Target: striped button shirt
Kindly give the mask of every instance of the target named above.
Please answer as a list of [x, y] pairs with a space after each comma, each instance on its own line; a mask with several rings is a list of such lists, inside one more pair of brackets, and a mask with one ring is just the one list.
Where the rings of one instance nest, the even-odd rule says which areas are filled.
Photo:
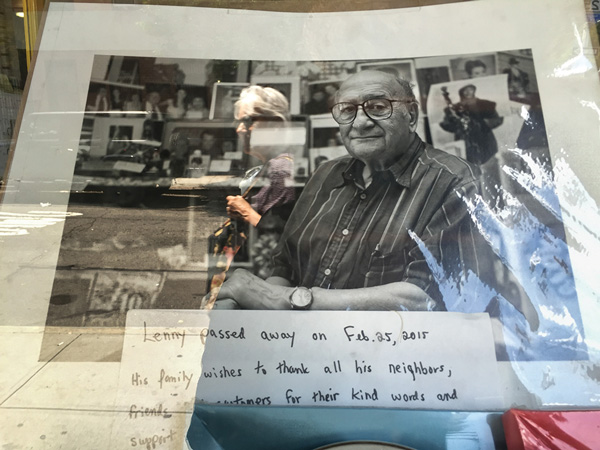
[[[435, 299], [440, 300], [440, 293], [422, 253], [408, 232], [415, 232], [439, 262], [449, 263], [460, 269], [466, 260], [475, 261], [476, 244], [472, 238], [471, 221], [464, 202], [456, 193], [469, 197], [479, 192], [478, 169], [461, 159], [427, 145], [416, 136], [403, 159], [385, 171], [373, 173], [371, 184], [365, 189], [362, 177], [364, 163], [349, 156], [330, 161], [320, 166], [306, 185], [292, 212], [274, 255], [275, 269], [273, 275], [286, 278], [294, 285], [335, 289], [367, 287], [403, 281], [417, 285]], [[470, 263], [468, 267], [478, 273]]]

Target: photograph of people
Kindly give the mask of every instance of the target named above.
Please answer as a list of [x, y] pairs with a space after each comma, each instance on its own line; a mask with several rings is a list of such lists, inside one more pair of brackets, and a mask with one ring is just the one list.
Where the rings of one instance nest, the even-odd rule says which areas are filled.
[[145, 108], [146, 114], [148, 119], [155, 120], [163, 120], [164, 118], [163, 114], [160, 108], [161, 96], [159, 92], [153, 90], [148, 92], [146, 96]]
[[469, 60], [465, 62], [465, 71], [470, 79], [475, 78], [479, 78], [488, 75], [487, 70], [487, 66], [484, 62], [479, 59]]
[[509, 91], [511, 98], [516, 101], [523, 101], [527, 96], [529, 84], [529, 75], [524, 71], [519, 68], [519, 60], [512, 56], [509, 61], [509, 68], [504, 69], [503, 72], [508, 75], [508, 81]]
[[266, 281], [242, 269], [237, 269], [219, 291], [217, 304], [223, 299], [233, 300], [243, 309], [445, 310], [439, 290], [422, 252], [408, 230], [413, 231], [435, 258], [451, 258], [458, 264], [470, 265], [469, 256], [477, 252], [468, 230], [470, 223], [465, 204], [455, 193], [468, 197], [478, 192], [478, 169], [466, 161], [425, 144], [417, 134], [418, 104], [409, 83], [388, 73], [366, 70], [351, 76], [340, 86], [332, 112], [349, 155], [322, 164], [306, 185], [291, 214], [274, 255], [274, 273]]
[[476, 96], [477, 87], [472, 84], [467, 84], [458, 91], [460, 99], [458, 103], [452, 103], [447, 90], [443, 94], [448, 106], [444, 110], [444, 120], [440, 123], [441, 129], [454, 134], [455, 140], [465, 140], [466, 158], [469, 162], [480, 165], [486, 163], [498, 150], [497, 141], [492, 130], [503, 124], [503, 119], [496, 110], [496, 103], [492, 101], [481, 99]]
[[431, 141], [435, 147], [461, 157], [479, 165], [504, 152], [516, 142], [523, 120], [519, 115], [512, 112], [507, 86], [506, 75], [490, 75], [471, 79], [432, 84], [429, 90], [427, 109]]
[[219, 158], [223, 156], [223, 151], [219, 144], [219, 140], [217, 139], [216, 130], [206, 129], [201, 134], [200, 149], [203, 155], [207, 155], [213, 158]]
[[183, 89], [178, 89], [175, 98], [170, 98], [166, 100], [167, 107], [166, 114], [167, 118], [172, 119], [178, 119], [183, 117], [186, 113], [186, 102], [187, 92]]
[[242, 89], [248, 86], [248, 83], [243, 83], [224, 82], [220, 83], [215, 83], [213, 86], [212, 100], [210, 106], [209, 119], [234, 119], [234, 105], [238, 98]]
[[452, 58], [449, 61], [451, 79], [455, 81], [479, 78], [485, 76], [497, 75], [497, 58], [495, 54], [491, 53], [489, 54], [477, 54]]
[[206, 105], [205, 99], [199, 96], [193, 98], [188, 110], [185, 113], [185, 118], [190, 119], [207, 119], [209, 115], [209, 111]]
[[327, 95], [323, 86], [322, 85], [318, 85], [311, 89], [311, 95], [309, 101], [303, 105], [303, 112], [308, 115], [323, 114], [328, 112], [330, 105], [328, 104], [328, 100]]

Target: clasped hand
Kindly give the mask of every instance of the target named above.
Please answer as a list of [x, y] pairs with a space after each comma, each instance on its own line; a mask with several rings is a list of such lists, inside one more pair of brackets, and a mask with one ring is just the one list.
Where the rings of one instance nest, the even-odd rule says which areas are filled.
[[256, 226], [261, 217], [243, 197], [239, 195], [234, 196], [226, 196], [227, 204], [226, 211], [228, 216], [231, 218], [244, 220], [254, 226]]
[[289, 295], [293, 289], [286, 287], [273, 285], [244, 269], [239, 268], [233, 272], [222, 286], [217, 297], [217, 302], [222, 299], [233, 299], [244, 309], [289, 309]]

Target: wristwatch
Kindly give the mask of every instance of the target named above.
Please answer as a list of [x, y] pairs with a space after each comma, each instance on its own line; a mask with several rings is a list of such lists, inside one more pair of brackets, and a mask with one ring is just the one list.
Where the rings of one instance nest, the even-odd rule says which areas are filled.
[[290, 300], [291, 309], [296, 310], [305, 310], [310, 308], [313, 302], [313, 295], [312, 290], [304, 287], [296, 287], [290, 296], [289, 300]]

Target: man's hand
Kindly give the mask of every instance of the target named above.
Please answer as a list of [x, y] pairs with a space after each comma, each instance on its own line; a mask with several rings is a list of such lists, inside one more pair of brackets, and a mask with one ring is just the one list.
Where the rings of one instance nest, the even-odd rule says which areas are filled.
[[360, 310], [383, 311], [426, 311], [445, 310], [445, 306], [434, 301], [420, 288], [415, 285], [405, 282], [397, 282], [384, 285], [364, 288], [331, 290], [316, 288], [312, 289], [314, 299], [311, 310]]
[[[384, 311], [388, 310], [411, 311], [444, 310], [444, 305], [435, 303], [425, 292], [415, 285], [403, 281], [375, 287], [352, 289], [329, 290], [318, 288], [313, 288], [313, 303], [310, 309], [315, 310], [363, 310]], [[229, 298], [234, 300], [244, 309], [278, 309], [283, 310], [291, 308], [290, 297], [295, 288], [282, 285], [276, 285], [262, 279], [243, 269], [237, 269], [223, 285], [216, 300]]]
[[261, 218], [261, 215], [253, 209], [249, 203], [241, 196], [237, 194], [237, 196], [226, 196], [227, 204], [226, 211], [229, 217], [236, 219], [241, 219], [249, 223], [253, 226], [257, 225]]
[[244, 309], [262, 309], [266, 310], [273, 309], [291, 309], [289, 298], [294, 288], [271, 284], [244, 269], [237, 269], [222, 286], [217, 297], [217, 302], [221, 299], [233, 299]]

